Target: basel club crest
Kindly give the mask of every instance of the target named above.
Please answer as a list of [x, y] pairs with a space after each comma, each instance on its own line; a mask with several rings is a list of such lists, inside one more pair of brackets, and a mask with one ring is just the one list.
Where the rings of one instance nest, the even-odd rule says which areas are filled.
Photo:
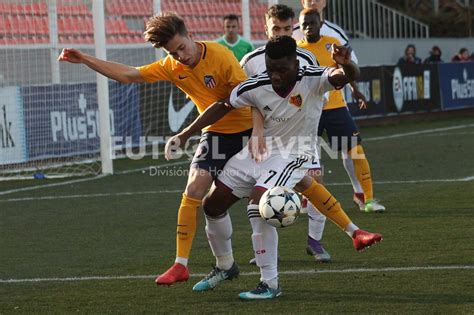
[[216, 86], [217, 85], [215, 80], [212, 75], [208, 75], [204, 76], [204, 81], [205, 85], [209, 88], [215, 88]]
[[289, 99], [290, 104], [291, 104], [299, 108], [301, 107], [303, 102], [302, 98], [300, 94], [294, 96], [290, 96], [290, 101]]

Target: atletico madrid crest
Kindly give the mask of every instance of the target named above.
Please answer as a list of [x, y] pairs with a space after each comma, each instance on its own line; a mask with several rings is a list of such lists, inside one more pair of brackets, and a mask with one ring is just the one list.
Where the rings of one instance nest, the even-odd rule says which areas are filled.
[[204, 81], [205, 85], [209, 88], [215, 88], [216, 86], [217, 85], [215, 80], [213, 76], [211, 75], [207, 75], [205, 76], [204, 77]]
[[290, 104], [291, 104], [297, 107], [301, 107], [303, 102], [302, 97], [299, 93], [298, 95], [292, 96], [290, 96], [290, 101], [289, 99]]

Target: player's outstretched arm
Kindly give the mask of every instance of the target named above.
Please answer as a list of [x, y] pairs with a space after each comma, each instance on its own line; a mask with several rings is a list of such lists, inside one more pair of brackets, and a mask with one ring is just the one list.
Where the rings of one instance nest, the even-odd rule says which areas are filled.
[[176, 147], [180, 147], [184, 145], [190, 136], [200, 131], [204, 128], [216, 122], [226, 114], [233, 109], [233, 108], [224, 101], [218, 101], [211, 105], [194, 120], [190, 125], [185, 128], [179, 133], [168, 140], [165, 146], [165, 157], [168, 161], [173, 158], [173, 151]]
[[358, 105], [361, 110], [363, 109], [367, 109], [367, 101], [365, 96], [359, 89], [356, 82], [354, 81], [349, 82], [349, 86], [350, 85], [353, 96], [353, 97], [358, 103]]
[[122, 83], [127, 83], [144, 82], [139, 72], [136, 68], [126, 65], [118, 63], [102, 60], [84, 53], [76, 49], [64, 48], [58, 58], [58, 61], [67, 62], [78, 64], [84, 64], [93, 70], [107, 77]]

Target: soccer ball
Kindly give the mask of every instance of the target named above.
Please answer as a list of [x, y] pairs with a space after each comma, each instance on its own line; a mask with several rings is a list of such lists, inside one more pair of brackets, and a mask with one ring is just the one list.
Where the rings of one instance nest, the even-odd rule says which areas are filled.
[[276, 227], [285, 227], [293, 224], [298, 218], [301, 208], [301, 204], [299, 196], [290, 188], [280, 186], [276, 186], [266, 191], [262, 196], [259, 203], [259, 212], [263, 219], [269, 224]]

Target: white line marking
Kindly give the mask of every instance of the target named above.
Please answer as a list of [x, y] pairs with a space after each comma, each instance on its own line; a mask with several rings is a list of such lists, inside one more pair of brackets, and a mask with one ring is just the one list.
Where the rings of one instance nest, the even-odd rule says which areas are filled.
[[99, 176], [80, 179], [72, 180], [64, 182], [48, 184], [37, 186], [27, 187], [23, 188], [13, 189], [1, 192], [0, 191], [0, 195], [5, 195], [7, 194], [20, 192], [34, 190], [42, 188], [47, 188], [61, 186], [65, 185], [78, 183], [90, 181], [100, 179], [105, 177], [107, 175], [97, 175]]
[[[284, 271], [280, 271], [279, 274], [288, 275], [328, 274], [360, 273], [389, 272], [401, 272], [424, 271], [455, 270], [474, 270], [474, 265], [462, 265], [460, 266], [445, 266], [405, 267], [370, 268], [335, 269], [321, 270], [304, 270]], [[129, 280], [154, 279], [156, 275], [129, 275], [125, 276], [92, 276], [76, 277], [54, 278], [41, 278], [19, 279], [0, 279], [0, 283], [26, 283], [49, 282], [73, 282], [77, 281], [108, 280]], [[239, 274], [242, 276], [259, 276], [261, 272], [244, 272]], [[207, 275], [199, 273], [197, 274], [192, 274], [189, 276], [195, 278], [198, 277], [203, 277]]]
[[140, 195], [159, 194], [178, 193], [183, 192], [183, 188], [178, 190], [172, 190], [150, 191], [127, 192], [113, 193], [103, 193], [91, 194], [75, 195], [53, 196], [32, 197], [18, 198], [13, 198], [4, 200], [0, 200], [0, 202], [9, 202], [28, 201], [49, 200], [72, 199], [80, 198], [81, 199], [86, 198], [107, 197], [130, 196]]
[[363, 141], [373, 141], [391, 139], [405, 137], [410, 136], [414, 136], [422, 134], [432, 133], [446, 131], [460, 129], [469, 128], [474, 127], [474, 124], [465, 124], [467, 125], [462, 125], [449, 127], [430, 129], [425, 130], [402, 133], [385, 136], [374, 137], [370, 138], [364, 138]]
[[[7, 202], [37, 201], [44, 200], [76, 199], [78, 198], [80, 199], [102, 197], [112, 197], [129, 196], [140, 195], [163, 194], [180, 193], [184, 190], [180, 189], [174, 190], [167, 190], [145, 191], [129, 192], [107, 193], [85, 194], [72, 195], [68, 195], [60, 196], [56, 195], [37, 197], [12, 198], [8, 199], [0, 200], [0, 203]], [[418, 180], [396, 181], [377, 181], [373, 183], [374, 185], [393, 184], [409, 184], [428, 183], [459, 182], [463, 182], [474, 181], [474, 176], [469, 177], [454, 179], [438, 179]], [[339, 183], [326, 183], [325, 186], [351, 186], [351, 182], [341, 182]]]
[[[55, 187], [84, 182], [96, 180], [109, 176], [110, 175], [101, 175], [103, 174], [93, 177], [72, 180], [64, 182], [48, 184], [36, 186], [21, 188], [8, 190], [6, 191], [0, 192], [0, 196], [19, 192], [35, 190], [45, 188]], [[148, 167], [124, 171], [120, 171], [115, 173], [116, 175], [120, 175], [132, 173], [147, 170], [150, 168]], [[189, 161], [183, 161], [181, 162], [170, 163], [165, 165], [153, 166], [157, 169], [189, 163]]]
[[[419, 180], [391, 181], [377, 181], [373, 182], [374, 185], [389, 184], [408, 184], [427, 183], [448, 182], [465, 182], [472, 181], [474, 180], [474, 176], [470, 176], [468, 177], [453, 179], [431, 179]], [[349, 182], [346, 182], [342, 183], [332, 183], [324, 184], [324, 186], [336, 186], [351, 185], [351, 183]]]
[[179, 162], [168, 163], [166, 164], [157, 166], [153, 166], [153, 165], [145, 167], [134, 169], [116, 172], [117, 175], [121, 175], [133, 173], [142, 171], [146, 171], [150, 169], [150, 167], [155, 167], [153, 168], [159, 169], [174, 166], [188, 164], [190, 164], [190, 161], [181, 161]]
[[474, 134], [474, 130], [473, 132], [459, 132], [447, 133], [429, 134], [421, 135], [424, 137], [445, 137], [443, 136], [449, 137], [463, 135], [472, 135]]

